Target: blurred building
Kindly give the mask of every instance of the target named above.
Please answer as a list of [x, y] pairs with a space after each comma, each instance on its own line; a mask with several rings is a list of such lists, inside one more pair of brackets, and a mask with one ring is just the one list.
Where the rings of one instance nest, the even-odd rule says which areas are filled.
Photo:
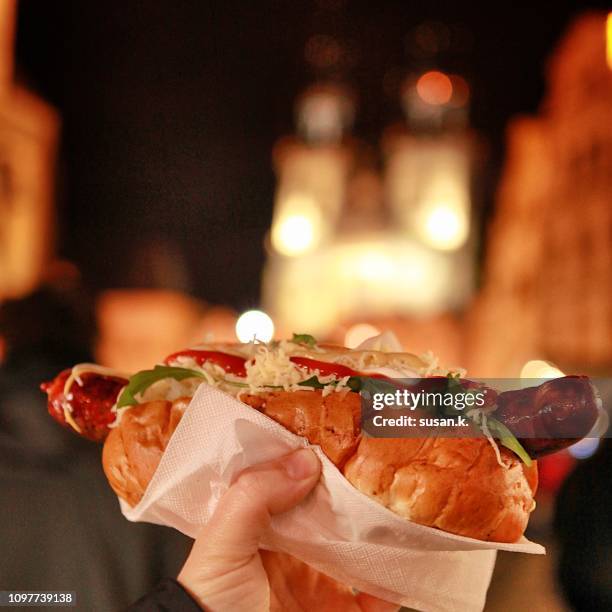
[[133, 288], [108, 290], [98, 296], [96, 302], [96, 317], [98, 328], [98, 335], [95, 348], [95, 356], [98, 363], [115, 368], [127, 373], [149, 368], [155, 363], [159, 363], [171, 353], [202, 342], [232, 342], [236, 341], [235, 328], [237, 316], [230, 308], [221, 306], [210, 306], [182, 292], [160, 289]]
[[[468, 85], [460, 77], [431, 70], [407, 77], [401, 96], [407, 121], [387, 131], [383, 139], [384, 169], [381, 173], [377, 155], [348, 136], [354, 109], [348, 92], [336, 86], [319, 86], [309, 89], [299, 101], [297, 115], [298, 137], [279, 141], [274, 155], [278, 186], [263, 285], [263, 304], [274, 320], [280, 337], [302, 329], [344, 343], [343, 331], [358, 323], [394, 329], [401, 336], [421, 325], [462, 307], [471, 297], [474, 273], [474, 229], [470, 189], [472, 170], [473, 137], [467, 128]], [[450, 333], [436, 348], [455, 354], [456, 336]]]
[[148, 368], [154, 363], [160, 362], [168, 355], [189, 345], [193, 340], [194, 331], [197, 327], [205, 306], [193, 298], [178, 292], [154, 289], [117, 289], [104, 292], [97, 298], [96, 313], [99, 333], [96, 345], [96, 361], [104, 365], [113, 367], [128, 373]]
[[573, 24], [550, 61], [548, 69], [548, 91], [539, 116], [515, 119], [509, 126], [506, 164], [498, 193], [496, 211], [488, 236], [483, 288], [475, 304], [469, 328], [469, 369], [476, 374], [517, 376], [527, 359], [549, 359], [565, 370], [588, 370], [592, 373], [608, 373], [612, 364], [612, 210], [610, 199], [612, 191], [612, 66], [606, 63], [606, 19], [604, 14], [592, 14], [583, 17]]
[[49, 260], [53, 245], [53, 201], [55, 178], [55, 164], [59, 127], [59, 119], [55, 111], [44, 101], [14, 80], [14, 37], [16, 4], [15, 0], [4, 0], [0, 5], [0, 300], [19, 297], [33, 290], [37, 285]]

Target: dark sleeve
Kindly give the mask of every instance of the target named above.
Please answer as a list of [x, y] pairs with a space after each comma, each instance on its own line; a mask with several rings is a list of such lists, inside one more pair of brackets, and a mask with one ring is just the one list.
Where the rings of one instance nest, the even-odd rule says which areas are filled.
[[202, 609], [189, 594], [176, 580], [167, 578], [161, 581], [155, 588], [133, 604], [127, 608], [126, 612], [202, 612]]

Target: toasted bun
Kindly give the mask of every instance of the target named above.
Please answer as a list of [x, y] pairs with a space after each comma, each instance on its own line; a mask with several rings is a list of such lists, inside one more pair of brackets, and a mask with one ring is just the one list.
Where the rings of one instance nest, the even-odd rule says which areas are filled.
[[324, 345], [313, 349], [303, 348], [303, 355], [315, 359], [323, 361], [353, 364], [358, 369], [383, 367], [405, 371], [418, 372], [429, 365], [423, 359], [411, 353], [399, 352], [387, 352], [376, 350], [358, 350], [330, 345]]
[[243, 396], [241, 400], [264, 413], [294, 433], [308, 439], [311, 444], [319, 445], [323, 451], [336, 466], [342, 467], [350, 456], [355, 452], [360, 438], [361, 404], [360, 396], [355, 393], [333, 393], [324, 397], [320, 391], [280, 392]]
[[523, 533], [534, 505], [533, 496], [537, 486], [537, 466], [528, 468], [512, 453], [501, 450], [504, 467], [499, 464], [493, 448], [486, 439], [444, 438], [410, 439], [388, 439], [363, 437], [355, 453], [346, 464], [344, 474], [355, 487], [401, 516], [418, 523], [453, 533], [488, 541], [515, 542]]
[[[355, 594], [349, 586], [338, 582], [314, 569], [296, 558], [284, 553], [261, 550], [260, 555], [270, 586], [270, 603], [269, 612], [302, 612], [306, 610], [356, 612], [365, 609], [358, 605], [361, 596]], [[320, 602], [325, 602], [324, 608]]]
[[102, 460], [104, 471], [111, 486], [117, 495], [133, 506], [140, 501], [159, 463], [169, 440], [190, 400], [185, 397], [173, 402], [165, 401], [152, 401], [135, 406], [124, 413], [119, 426], [110, 432], [104, 444]]
[[[537, 467], [526, 468], [514, 454], [501, 449], [504, 466], [499, 464], [492, 446], [485, 439], [396, 439], [360, 438], [360, 397], [354, 393], [333, 393], [324, 397], [321, 391], [278, 392], [246, 396], [241, 399], [295, 433], [318, 445], [356, 488], [401, 516], [420, 524], [479, 539], [502, 542], [515, 542], [523, 533], [534, 504], [533, 496], [537, 486]], [[104, 470], [115, 492], [133, 506], [140, 501], [189, 399], [173, 401], [157, 401], [141, 404], [125, 412], [118, 427], [106, 439], [103, 455]]]

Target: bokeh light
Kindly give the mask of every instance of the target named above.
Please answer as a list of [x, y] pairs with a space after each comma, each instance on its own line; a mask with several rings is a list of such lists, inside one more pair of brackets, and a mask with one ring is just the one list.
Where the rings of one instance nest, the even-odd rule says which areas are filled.
[[470, 95], [470, 90], [469, 85], [465, 79], [458, 75], [450, 75], [450, 79], [452, 86], [452, 96], [450, 100], [450, 105], [456, 108], [465, 107], [469, 101]]
[[287, 256], [295, 256], [303, 254], [315, 248], [321, 240], [322, 226], [321, 214], [319, 208], [313, 198], [305, 194], [293, 193], [283, 203], [284, 210], [274, 222], [271, 233], [271, 241], [274, 248], [278, 253]]
[[435, 248], [442, 250], [455, 250], [461, 246], [466, 242], [469, 230], [467, 220], [463, 211], [454, 206], [444, 202], [440, 202], [429, 206], [424, 207], [422, 235], [426, 243]]
[[568, 452], [574, 457], [578, 459], [585, 459], [593, 455], [598, 449], [600, 442], [600, 438], [591, 437], [581, 440], [568, 448]]
[[352, 326], [347, 330], [344, 341], [345, 346], [349, 348], [356, 348], [366, 340], [380, 334], [382, 331], [373, 325], [365, 323], [360, 323]]
[[251, 310], [242, 314], [238, 319], [236, 323], [236, 335], [240, 342], [246, 343], [255, 340], [263, 342], [268, 342], [274, 337], [274, 324], [269, 315], [262, 311], [258, 310]]
[[550, 379], [563, 377], [564, 373], [550, 362], [542, 360], [531, 360], [526, 362], [521, 371], [520, 377], [527, 379]]
[[429, 71], [421, 76], [418, 80], [416, 86], [417, 93], [422, 100], [431, 105], [442, 105], [449, 102], [453, 93], [453, 86], [449, 77], [445, 74], [439, 71]]
[[272, 235], [272, 241], [275, 248], [282, 254], [291, 256], [300, 254], [309, 250], [312, 246], [314, 242], [315, 233], [313, 221], [304, 215], [289, 215], [278, 223], [274, 229]]

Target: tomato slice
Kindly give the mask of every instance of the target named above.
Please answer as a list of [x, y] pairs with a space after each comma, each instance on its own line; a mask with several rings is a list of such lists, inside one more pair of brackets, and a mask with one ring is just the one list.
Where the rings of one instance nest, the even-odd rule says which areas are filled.
[[245, 365], [246, 359], [242, 357], [225, 353], [218, 351], [201, 350], [193, 349], [189, 349], [174, 353], [167, 357], [163, 362], [167, 364], [179, 357], [189, 357], [195, 360], [200, 365], [206, 362], [211, 362], [219, 366], [229, 373], [242, 377], [246, 376], [246, 372]]

